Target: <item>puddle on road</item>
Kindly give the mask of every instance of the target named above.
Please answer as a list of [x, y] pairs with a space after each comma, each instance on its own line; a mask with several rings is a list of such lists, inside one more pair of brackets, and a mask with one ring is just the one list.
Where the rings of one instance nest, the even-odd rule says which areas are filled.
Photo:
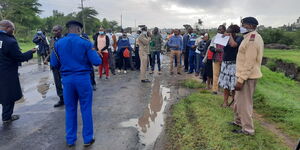
[[37, 86], [37, 90], [42, 96], [42, 98], [46, 98], [46, 95], [49, 89], [50, 85], [49, 81], [49, 77], [43, 77], [45, 78], [41, 78], [38, 85]]
[[145, 149], [147, 149], [151, 147], [154, 143], [163, 129], [164, 123], [164, 111], [169, 99], [170, 99], [170, 89], [164, 86], [160, 85], [160, 80], [156, 79], [155, 78], [153, 86], [152, 87], [152, 93], [150, 102], [144, 111], [142, 116], [140, 118], [136, 119], [130, 119], [129, 121], [123, 122], [120, 125], [123, 127], [133, 127], [137, 129], [139, 133], [139, 135], [140, 141], [138, 141], [144, 145], [145, 145]]
[[[43, 72], [45, 71], [39, 70], [41, 71], [37, 73], [33, 75], [35, 76], [27, 76], [26, 74], [20, 79], [22, 83], [21, 84], [22, 90], [24, 97], [18, 101], [16, 102], [18, 103], [22, 103], [26, 105], [31, 105], [35, 104], [49, 96], [55, 95], [54, 91], [51, 89], [54, 89], [54, 84], [51, 72], [47, 71]], [[24, 71], [27, 71], [27, 67], [26, 70]]]

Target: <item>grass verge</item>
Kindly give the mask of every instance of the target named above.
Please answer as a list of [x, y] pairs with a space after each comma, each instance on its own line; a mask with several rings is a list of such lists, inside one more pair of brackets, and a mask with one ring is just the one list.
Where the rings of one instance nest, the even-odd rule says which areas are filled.
[[269, 49], [265, 49], [264, 53], [264, 57], [270, 58], [273, 59], [279, 59], [285, 62], [289, 63], [293, 63], [297, 65], [298, 66], [300, 66], [300, 50], [283, 50]]
[[[19, 45], [21, 49], [21, 50], [23, 53], [26, 52], [31, 49], [35, 47], [36, 45], [34, 43], [30, 42], [26, 43], [19, 43]], [[33, 57], [36, 58], [37, 56], [36, 52]]]
[[286, 77], [281, 73], [273, 72], [264, 66], [262, 69], [263, 74], [263, 78], [259, 80], [254, 98], [254, 109], [259, 113], [263, 115], [267, 119], [274, 122], [280, 129], [289, 135], [294, 138], [299, 138], [300, 136], [300, 84], [297, 82]]
[[166, 131], [171, 143], [168, 145], [167, 149], [194, 150], [201, 150], [199, 149], [208, 150], [256, 150], [284, 150], [289, 149], [274, 134], [264, 129], [255, 121], [256, 135], [252, 137], [253, 136], [238, 135], [231, 133], [231, 130], [237, 128], [226, 124], [233, 119], [233, 114], [231, 110], [219, 107], [223, 100], [221, 96], [214, 96], [205, 92], [195, 93], [180, 101], [172, 107], [171, 119], [167, 123]]
[[205, 84], [201, 83], [201, 82], [194, 79], [185, 79], [187, 80], [182, 80], [181, 83], [181, 85], [187, 88], [194, 89], [204, 88], [207, 86]]

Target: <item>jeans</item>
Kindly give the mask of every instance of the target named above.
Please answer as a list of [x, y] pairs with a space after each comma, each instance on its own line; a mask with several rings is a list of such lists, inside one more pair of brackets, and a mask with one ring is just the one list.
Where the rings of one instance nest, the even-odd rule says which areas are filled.
[[200, 54], [196, 53], [196, 73], [200, 73], [200, 71], [202, 75], [204, 69], [204, 65], [202, 61], [203, 61], [204, 57]]
[[158, 68], [159, 71], [161, 71], [161, 67], [160, 56], [160, 51], [153, 51], [155, 52], [151, 52], [152, 64], [152, 71], [154, 71], [155, 67], [155, 60], [157, 60]]
[[189, 53], [189, 72], [194, 72], [196, 67], [196, 52], [192, 50], [190, 50]]

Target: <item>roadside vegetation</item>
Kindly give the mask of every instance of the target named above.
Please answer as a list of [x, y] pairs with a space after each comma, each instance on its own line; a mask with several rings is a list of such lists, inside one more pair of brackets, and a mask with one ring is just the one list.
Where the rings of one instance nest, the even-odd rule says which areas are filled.
[[264, 66], [262, 69], [263, 73], [263, 78], [259, 80], [254, 98], [254, 108], [257, 112], [261, 114], [267, 119], [271, 121], [277, 125], [280, 129], [289, 135], [294, 138], [299, 138], [300, 136], [300, 91], [300, 84], [297, 82], [286, 77], [281, 73], [273, 72]]
[[269, 59], [281, 60], [288, 63], [293, 63], [297, 65], [298, 66], [300, 66], [300, 50], [283, 50], [269, 49], [265, 49], [264, 53], [264, 57], [271, 58]]
[[173, 106], [171, 118], [167, 123], [167, 127], [166, 131], [171, 144], [167, 144], [167, 149], [194, 150], [200, 150], [198, 149], [209, 150], [213, 149], [216, 150], [270, 150], [286, 150], [288, 149], [279, 138], [269, 131], [261, 127], [258, 122], [255, 122], [256, 132], [255, 136], [238, 135], [231, 133], [231, 130], [237, 128], [227, 124], [228, 121], [232, 121], [233, 117], [233, 112], [229, 109], [220, 108], [222, 101], [222, 96], [215, 96], [206, 92], [194, 93]]
[[187, 88], [194, 89], [204, 88], [207, 86], [205, 84], [201, 83], [198, 81], [194, 79], [185, 79], [187, 80], [182, 80], [181, 83], [181, 85]]
[[[236, 128], [226, 123], [233, 120], [233, 113], [231, 109], [226, 109], [219, 107], [223, 100], [222, 95], [211, 95], [208, 91], [202, 90], [200, 92], [194, 93], [184, 99], [183, 99], [173, 106], [170, 119], [167, 123], [167, 134], [171, 144], [167, 144], [169, 149], [179, 149], [183, 150], [202, 149], [239, 150], [237, 149], [254, 150], [265, 149], [280, 150], [289, 149], [280, 138], [270, 131], [262, 127], [258, 121], [255, 121], [256, 134], [254, 137], [242, 135], [237, 135], [230, 132]], [[254, 98], [254, 109], [257, 113], [261, 114], [263, 118], [273, 124], [285, 134], [295, 140], [300, 137], [300, 83], [285, 77], [283, 73], [273, 72], [265, 66], [262, 67], [263, 78], [259, 80]], [[195, 80], [189, 79], [180, 84], [185, 87], [194, 89], [200, 83]]]

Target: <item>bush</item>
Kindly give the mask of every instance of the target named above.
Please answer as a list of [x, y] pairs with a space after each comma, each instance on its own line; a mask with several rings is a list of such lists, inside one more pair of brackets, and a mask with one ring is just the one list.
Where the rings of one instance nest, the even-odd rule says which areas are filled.
[[259, 31], [263, 39], [265, 44], [277, 43], [282, 44], [290, 45], [294, 44], [295, 40], [294, 38], [285, 34], [284, 31], [277, 29], [267, 29]]

